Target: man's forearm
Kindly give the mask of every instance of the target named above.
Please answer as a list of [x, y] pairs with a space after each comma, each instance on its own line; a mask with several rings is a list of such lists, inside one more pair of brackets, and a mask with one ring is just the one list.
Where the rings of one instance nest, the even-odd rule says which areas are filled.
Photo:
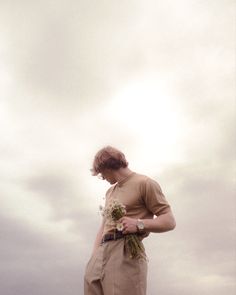
[[176, 223], [173, 215], [172, 212], [168, 212], [168, 213], [163, 214], [153, 219], [142, 219], [143, 223], [144, 223], [145, 229], [147, 232], [151, 232], [158, 233], [169, 231], [174, 229], [176, 225]]

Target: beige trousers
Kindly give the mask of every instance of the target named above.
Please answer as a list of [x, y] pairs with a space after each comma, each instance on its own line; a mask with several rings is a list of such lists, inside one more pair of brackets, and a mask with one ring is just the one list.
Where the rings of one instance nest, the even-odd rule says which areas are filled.
[[136, 259], [131, 259], [128, 253], [126, 253], [124, 246], [124, 239], [118, 239], [120, 240], [106, 242], [99, 246], [95, 253], [88, 262], [85, 273], [84, 282], [84, 295], [146, 295], [147, 266], [147, 262], [144, 258]]

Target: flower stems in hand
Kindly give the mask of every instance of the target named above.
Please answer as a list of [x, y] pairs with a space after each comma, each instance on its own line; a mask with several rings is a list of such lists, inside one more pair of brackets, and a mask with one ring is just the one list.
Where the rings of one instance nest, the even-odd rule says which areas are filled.
[[126, 249], [129, 253], [131, 258], [133, 259], [142, 258], [140, 257], [146, 258], [145, 250], [144, 249], [143, 245], [136, 234], [127, 234], [125, 237], [125, 247]]

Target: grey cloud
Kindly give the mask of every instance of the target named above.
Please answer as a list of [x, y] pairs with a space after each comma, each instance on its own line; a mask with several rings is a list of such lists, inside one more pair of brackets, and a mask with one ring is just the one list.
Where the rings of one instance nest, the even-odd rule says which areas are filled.
[[[129, 146], [131, 152], [136, 150], [136, 138], [120, 128], [119, 123], [93, 116], [92, 110], [99, 107], [98, 103], [105, 102], [137, 76], [139, 81], [154, 72], [161, 77], [183, 112], [183, 132], [187, 135], [182, 146], [185, 156], [183, 162], [167, 167], [160, 176], [160, 184], [172, 206], [177, 222], [175, 231], [164, 234], [153, 234], [144, 242], [150, 254], [149, 285], [149, 295], [194, 294], [198, 295], [221, 294], [234, 295], [236, 287], [233, 279], [235, 272], [235, 214], [234, 185], [232, 179], [235, 162], [235, 115], [233, 97], [232, 61], [235, 57], [232, 31], [234, 1], [178, 1], [177, 6], [171, 1], [150, 1], [149, 5], [140, 1], [70, 1], [70, 7], [66, 1], [39, 1], [6, 1], [1, 3], [0, 18], [5, 44], [1, 49], [1, 55], [12, 81], [4, 99], [6, 103], [6, 112], [9, 116], [9, 124], [4, 125], [5, 132], [1, 138], [1, 167], [0, 172], [4, 190], [14, 195], [16, 187], [22, 192], [48, 204], [52, 213], [47, 221], [58, 224], [69, 221], [66, 233], [52, 235], [20, 219], [2, 215], [0, 219], [1, 237], [0, 251], [1, 293], [8, 295], [81, 294], [83, 270], [91, 249], [101, 216], [84, 207], [86, 184], [76, 180], [78, 168], [88, 169], [82, 159], [76, 160], [78, 148], [81, 159], [90, 150], [110, 139], [116, 145]], [[68, 242], [66, 234], [73, 234], [79, 238], [74, 242]], [[93, 131], [93, 123], [101, 133], [97, 140]], [[59, 165], [71, 161], [70, 172]], [[48, 167], [43, 171], [38, 168], [44, 164]], [[59, 169], [48, 169], [56, 164]], [[88, 117], [80, 122], [79, 117]], [[93, 141], [93, 147], [86, 146]], [[90, 141], [91, 134], [95, 137]]]
[[0, 220], [1, 230], [1, 240], [0, 249], [1, 263], [0, 267], [1, 279], [0, 289], [2, 294], [9, 295], [13, 295], [17, 294], [24, 295], [60, 294], [76, 294], [75, 290], [81, 290], [83, 283], [83, 275], [84, 263], [81, 259], [84, 248], [79, 245], [79, 240], [75, 242], [63, 241], [37, 229], [20, 219], [1, 216]]
[[53, 218], [60, 220], [70, 218], [74, 211], [79, 210], [78, 201], [83, 202], [83, 199], [79, 199], [79, 196], [83, 194], [78, 192], [83, 189], [83, 185], [81, 183], [76, 187], [75, 183], [64, 173], [58, 171], [53, 173], [47, 172], [37, 175], [32, 176], [26, 180], [25, 185], [28, 189], [36, 193], [37, 193], [38, 197], [43, 199], [48, 202], [54, 213]]
[[[190, 101], [189, 97], [197, 99], [211, 93], [208, 89], [214, 89], [212, 84], [216, 82], [209, 73], [215, 70], [214, 64], [219, 63], [228, 65], [231, 59], [226, 55], [233, 56], [233, 43], [225, 43], [232, 39], [225, 33], [225, 27], [230, 28], [232, 18], [231, 14], [232, 2], [222, 5], [220, 1], [203, 5], [184, 1], [179, 4], [187, 9], [184, 16], [182, 9], [172, 10], [168, 2], [152, 3], [154, 7], [144, 6], [136, 1], [130, 1], [124, 5], [124, 1], [117, 4], [100, 3], [86, 4], [80, 1], [72, 2], [70, 8], [63, 0], [58, 7], [43, 1], [39, 3], [30, 3], [17, 5], [13, 7], [6, 5], [2, 13], [10, 50], [6, 53], [6, 59], [10, 68], [11, 60], [15, 61], [11, 72], [16, 80], [18, 93], [24, 97], [24, 103], [33, 106], [50, 101], [59, 108], [70, 105], [69, 109], [77, 111], [93, 107], [93, 103], [106, 100], [131, 79], [144, 72], [153, 71], [158, 73], [168, 81], [170, 87], [180, 88], [180, 95], [185, 99], [186, 105]], [[199, 65], [198, 57], [216, 55], [215, 60], [210, 58]], [[229, 51], [218, 57], [219, 51], [224, 50], [224, 46], [228, 46]], [[224, 71], [219, 64], [220, 74], [216, 76], [222, 78]], [[13, 102], [19, 107], [23, 100]], [[21, 14], [25, 15], [23, 24], [21, 20]], [[226, 57], [229, 62], [221, 63]], [[12, 44], [17, 45], [18, 52]], [[128, 9], [133, 10], [131, 15]], [[193, 53], [198, 55], [195, 59]], [[174, 82], [172, 78], [179, 83]]]
[[[85, 203], [90, 202], [88, 199], [83, 197], [84, 193], [86, 189], [81, 182], [78, 184], [74, 182], [72, 176], [70, 177], [64, 173], [58, 171], [53, 173], [46, 173], [35, 175], [25, 180], [24, 184], [27, 189], [33, 192], [36, 197], [48, 203], [52, 211], [52, 215], [48, 218], [55, 222], [60, 222], [64, 220], [70, 221], [70, 226], [68, 226], [68, 231], [80, 236], [84, 241], [84, 242], [92, 247], [94, 241], [94, 237], [101, 221], [101, 217], [98, 209], [97, 212], [90, 212], [89, 208], [85, 212], [84, 206]], [[89, 227], [87, 226], [89, 222]]]
[[[151, 237], [153, 240], [149, 242], [148, 249], [152, 249], [152, 259], [154, 259], [161, 269], [156, 273], [155, 266], [152, 266], [152, 281], [155, 281], [154, 274], [160, 275], [163, 279], [161, 284], [158, 290], [170, 294], [182, 290], [184, 295], [195, 290], [200, 290], [204, 294], [208, 294], [203, 285], [204, 279], [206, 284], [210, 284], [210, 280], [218, 277], [218, 284], [216, 283], [210, 287], [213, 294], [221, 294], [222, 290], [227, 290], [228, 294], [233, 294], [235, 287], [234, 279], [235, 275], [235, 222], [234, 184], [222, 175], [222, 171], [216, 171], [213, 166], [193, 161], [192, 164], [189, 160], [187, 165], [178, 165], [163, 173], [160, 182], [164, 184], [163, 189], [171, 203], [177, 222], [177, 227], [173, 233], [156, 237]], [[170, 277], [172, 281], [171, 287], [164, 291]], [[153, 249], [158, 249], [153, 256]], [[193, 279], [193, 273], [196, 277], [196, 280]], [[161, 254], [167, 257], [161, 258]]]
[[[9, 66], [12, 59], [14, 62], [14, 67], [10, 66], [11, 72], [15, 77], [18, 87], [17, 91], [23, 95], [25, 103], [37, 104], [45, 100], [50, 100], [55, 102], [59, 105], [69, 101], [73, 107], [83, 108], [83, 103], [87, 103], [87, 101], [97, 101], [102, 100], [110, 94], [111, 89], [109, 85], [111, 82], [110, 78], [115, 66], [113, 57], [118, 55], [117, 41], [110, 38], [110, 34], [114, 37], [114, 32], [109, 30], [106, 21], [113, 21], [116, 33], [122, 32], [124, 29], [120, 24], [111, 18], [110, 13], [115, 14], [119, 17], [118, 10], [110, 6], [94, 3], [96, 8], [81, 2], [72, 2], [70, 7], [61, 0], [61, 5], [55, 6], [48, 5], [48, 2], [36, 3], [27, 3], [27, 6], [21, 4], [13, 7], [6, 5], [3, 14], [5, 32], [9, 32], [7, 41], [9, 45], [9, 51], [6, 55], [6, 60]], [[122, 6], [118, 6], [124, 26], [124, 18], [129, 27], [130, 20], [130, 16], [127, 11], [125, 18]], [[24, 22], [21, 22], [21, 14], [25, 15]], [[18, 50], [16, 51], [12, 44], [17, 44]], [[108, 36], [102, 32], [107, 30]], [[91, 17], [93, 17], [93, 22], [89, 22]]]

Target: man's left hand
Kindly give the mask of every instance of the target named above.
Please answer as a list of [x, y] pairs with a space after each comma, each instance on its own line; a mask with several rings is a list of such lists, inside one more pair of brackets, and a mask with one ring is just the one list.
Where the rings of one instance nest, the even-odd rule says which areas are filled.
[[124, 234], [135, 233], [137, 232], [137, 219], [135, 219], [128, 217], [122, 217], [118, 222], [123, 224], [124, 229], [123, 229], [122, 233]]

